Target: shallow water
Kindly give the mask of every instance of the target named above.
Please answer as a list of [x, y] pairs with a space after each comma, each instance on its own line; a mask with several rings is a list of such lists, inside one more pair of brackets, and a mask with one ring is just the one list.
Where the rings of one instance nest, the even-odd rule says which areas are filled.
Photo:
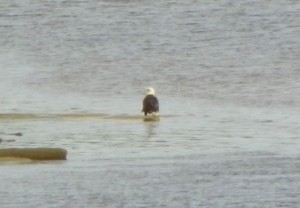
[[[62, 147], [68, 149], [68, 160], [61, 162], [7, 163], [0, 166], [2, 187], [0, 191], [1, 207], [8, 208], [23, 207], [214, 207], [297, 207], [300, 203], [300, 157], [299, 153], [300, 125], [299, 103], [300, 3], [291, 0], [267, 1], [246, 0], [241, 3], [224, 0], [215, 1], [59, 1], [0, 1], [0, 98], [1, 148], [12, 147]], [[156, 88], [160, 103], [161, 117], [159, 122], [143, 122], [140, 112], [144, 89], [147, 85]], [[8, 135], [21, 131], [23, 136]]]

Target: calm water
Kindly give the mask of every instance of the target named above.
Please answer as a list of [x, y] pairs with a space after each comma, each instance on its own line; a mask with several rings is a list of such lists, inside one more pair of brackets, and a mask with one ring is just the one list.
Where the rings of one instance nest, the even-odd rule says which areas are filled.
[[[48, 162], [25, 164], [1, 164], [0, 194], [1, 208], [30, 207], [150, 207], [289, 207], [294, 208], [300, 206], [300, 108], [299, 84], [300, 70], [300, 3], [295, 0], [248, 0], [237, 2], [227, 0], [145, 1], [124, 0], [60, 1], [33, 1], [29, 0], [11, 1], [0, 0], [0, 112], [1, 138], [5, 140], [15, 139], [15, 142], [1, 142], [0, 147], [62, 147], [68, 149], [68, 160], [63, 162]], [[155, 87], [161, 106], [161, 122], [143, 122], [140, 116], [143, 89], [148, 86]], [[4, 134], [23, 132], [22, 138]]]

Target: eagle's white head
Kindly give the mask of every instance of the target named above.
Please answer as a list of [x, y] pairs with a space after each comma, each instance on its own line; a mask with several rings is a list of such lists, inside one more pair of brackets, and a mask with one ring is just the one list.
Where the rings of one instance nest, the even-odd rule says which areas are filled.
[[145, 89], [145, 94], [148, 95], [154, 95], [155, 93], [155, 92], [154, 88], [150, 87], [149, 87]]

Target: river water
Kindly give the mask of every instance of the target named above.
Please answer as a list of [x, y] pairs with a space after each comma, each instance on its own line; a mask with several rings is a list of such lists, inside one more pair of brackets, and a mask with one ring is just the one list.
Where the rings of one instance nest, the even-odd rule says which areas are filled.
[[[296, 0], [246, 0], [242, 1], [220, 0], [177, 0], [155, 1], [117, 0], [65, 1], [59, 0], [45, 1], [22, 0], [10, 1], [0, 0], [0, 100], [1, 148], [16, 147], [62, 147], [68, 150], [67, 161], [18, 164], [1, 164], [0, 194], [1, 208], [32, 207], [144, 207], [213, 207], [298, 207], [300, 203], [300, 95], [300, 3]], [[140, 113], [144, 87], [155, 87], [160, 102], [161, 118], [159, 122], [143, 122]], [[22, 131], [23, 137], [6, 135]]]

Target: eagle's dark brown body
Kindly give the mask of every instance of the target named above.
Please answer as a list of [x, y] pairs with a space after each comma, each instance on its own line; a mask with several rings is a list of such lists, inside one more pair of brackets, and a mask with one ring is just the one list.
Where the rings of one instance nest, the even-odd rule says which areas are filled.
[[158, 113], [159, 111], [159, 103], [157, 97], [151, 94], [147, 94], [149, 95], [146, 95], [143, 101], [143, 107], [142, 112], [144, 112], [144, 116], [145, 115], [153, 113]]

